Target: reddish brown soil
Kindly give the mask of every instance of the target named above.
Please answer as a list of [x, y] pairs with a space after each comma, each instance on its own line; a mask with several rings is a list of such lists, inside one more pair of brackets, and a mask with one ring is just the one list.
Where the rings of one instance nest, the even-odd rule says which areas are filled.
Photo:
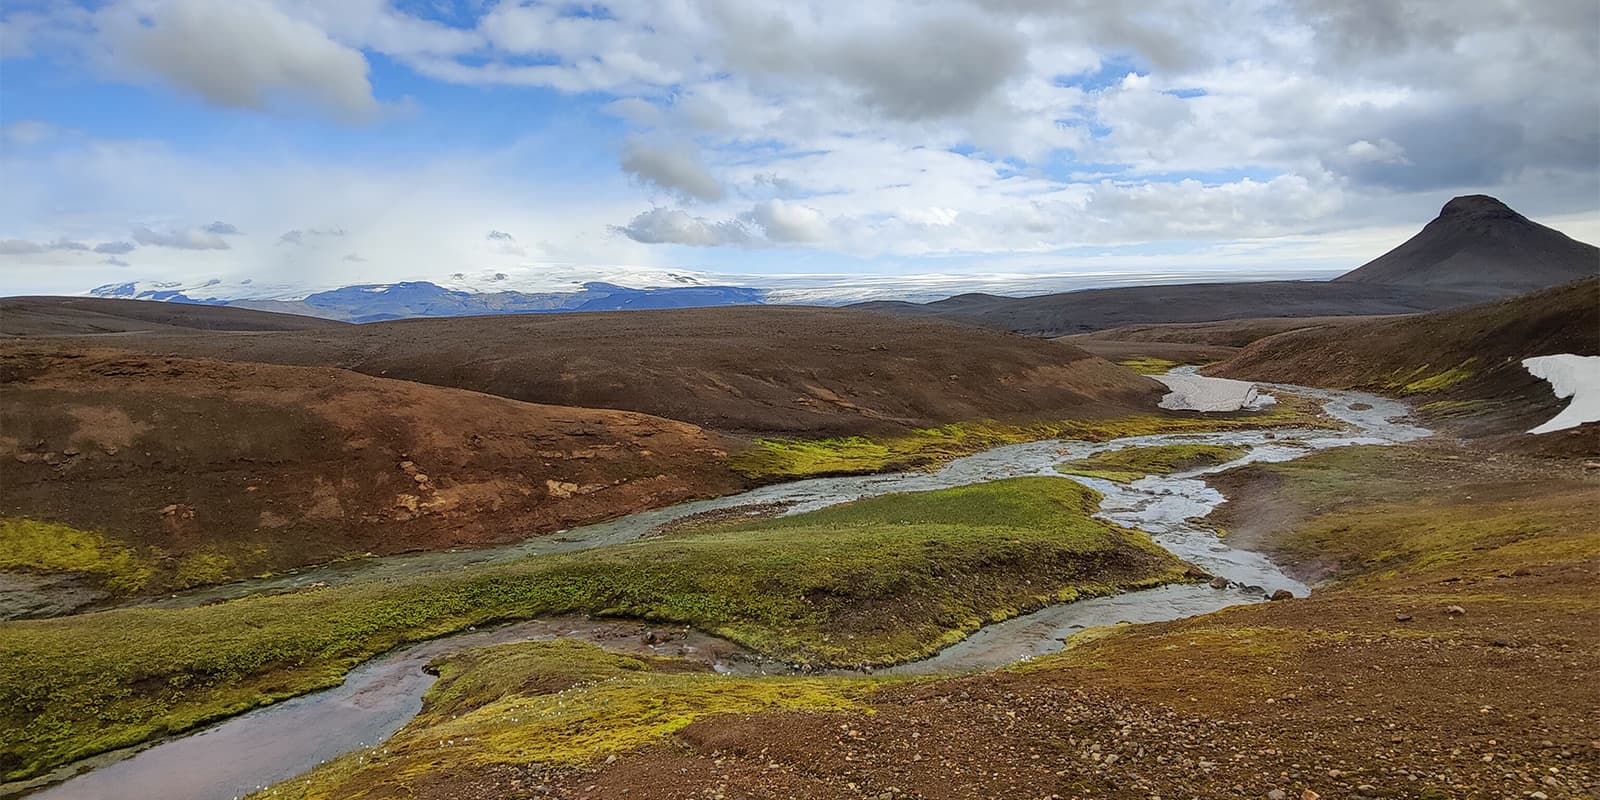
[[216, 548], [254, 571], [321, 562], [338, 556], [505, 542], [674, 502], [735, 491], [741, 480], [725, 469], [727, 441], [690, 424], [627, 412], [548, 406], [335, 370], [162, 357], [102, 349], [77, 352], [26, 343], [0, 349], [0, 477], [4, 485], [3, 514], [70, 523], [177, 556]]
[[265, 334], [129, 336], [115, 345], [153, 353], [308, 366], [333, 366], [378, 376], [472, 390], [530, 402], [639, 411], [725, 431], [804, 436], [896, 432], [915, 427], [987, 418], [1014, 421], [1094, 417], [1148, 409], [1163, 391], [1159, 385], [1069, 346], [933, 320], [912, 320], [849, 310], [793, 307], [731, 307], [725, 308], [407, 320], [351, 326], [325, 331]]

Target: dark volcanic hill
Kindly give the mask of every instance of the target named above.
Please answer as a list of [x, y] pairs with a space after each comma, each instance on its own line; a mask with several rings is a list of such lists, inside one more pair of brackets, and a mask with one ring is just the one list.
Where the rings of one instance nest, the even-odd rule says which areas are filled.
[[1122, 326], [1170, 322], [1189, 323], [1262, 316], [1295, 317], [1408, 314], [1469, 304], [1484, 298], [1472, 293], [1421, 288], [1314, 281], [1273, 281], [1265, 282], [1186, 284], [1108, 288], [1017, 298], [978, 294], [963, 295], [927, 304], [873, 302], [852, 307], [909, 316], [927, 316], [966, 321], [1031, 335], [1056, 337]]
[[1552, 286], [1600, 274], [1600, 248], [1573, 239], [1560, 232], [1527, 219], [1498, 200], [1485, 194], [1455, 197], [1443, 207], [1438, 217], [1411, 239], [1361, 267], [1335, 280], [1339, 282], [1422, 287], [1468, 291], [1489, 296], [1507, 296]]
[[95, 298], [39, 296], [0, 298], [0, 336], [30, 336], [198, 330], [229, 331], [281, 331], [314, 330], [343, 327], [345, 323], [299, 315], [201, 305]]
[[910, 316], [932, 316], [961, 320], [1033, 335], [1064, 336], [1122, 326], [1216, 321], [1245, 318], [1408, 314], [1459, 307], [1600, 275], [1600, 250], [1527, 219], [1493, 198], [1476, 195], [1453, 198], [1422, 232], [1385, 255], [1333, 281], [1295, 281], [1162, 285], [1099, 289], [1017, 298], [970, 293], [931, 303], [871, 302], [854, 307]]

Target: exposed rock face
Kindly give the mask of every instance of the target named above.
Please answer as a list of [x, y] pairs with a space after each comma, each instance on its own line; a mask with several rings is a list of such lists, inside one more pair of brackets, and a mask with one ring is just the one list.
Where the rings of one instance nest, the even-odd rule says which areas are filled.
[[1422, 231], [1396, 248], [1336, 280], [1346, 282], [1467, 291], [1489, 296], [1507, 296], [1548, 287], [1600, 274], [1600, 250], [1526, 218], [1497, 199], [1484, 195], [1468, 195], [1451, 199]]

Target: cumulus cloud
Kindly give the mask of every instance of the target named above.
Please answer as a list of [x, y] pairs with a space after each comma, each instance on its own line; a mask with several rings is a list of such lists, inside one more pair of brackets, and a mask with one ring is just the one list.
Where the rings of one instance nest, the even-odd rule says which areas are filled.
[[203, 0], [166, 0], [154, 4], [123, 1], [109, 6], [96, 15], [99, 41], [118, 63], [149, 73], [217, 105], [257, 110], [267, 109], [275, 97], [283, 94], [304, 98], [334, 114], [352, 120], [368, 120], [379, 110], [370, 85], [367, 61], [359, 50], [336, 42], [312, 21], [292, 16], [270, 0], [233, 0], [224, 4]]
[[691, 215], [681, 210], [657, 207], [636, 216], [628, 225], [614, 228], [620, 233], [637, 242], [648, 244], [679, 244], [697, 246], [738, 245], [742, 246], [752, 244], [753, 240], [746, 228], [737, 221], [714, 222], [705, 218]]
[[345, 262], [354, 263], [363, 263], [368, 260], [358, 254], [352, 253], [344, 256], [341, 260]]
[[742, 217], [759, 226], [770, 241], [784, 243], [813, 243], [822, 241], [828, 236], [828, 227], [821, 213], [813, 208], [780, 200], [770, 200], [760, 204]]
[[168, 231], [157, 231], [147, 227], [138, 227], [133, 230], [131, 236], [137, 244], [187, 250], [230, 250], [230, 244], [219, 234], [211, 232], [203, 228], [196, 228]]
[[237, 235], [242, 233], [234, 224], [220, 221], [216, 221], [204, 226], [203, 230], [209, 233], [221, 235]]
[[487, 239], [493, 241], [500, 241], [511, 242], [515, 240], [513, 235], [509, 233], [497, 230], [490, 230], [486, 236]]
[[621, 157], [622, 170], [644, 182], [689, 199], [715, 201], [724, 198], [724, 189], [701, 161], [697, 153], [689, 146], [651, 146], [637, 139], [631, 139], [624, 145]]
[[102, 264], [120, 267], [126, 267], [130, 266], [129, 262], [118, 257], [112, 256], [101, 261]]
[[137, 247], [133, 242], [121, 241], [99, 243], [92, 250], [97, 253], [113, 255], [124, 255], [133, 251]]
[[1026, 43], [1016, 30], [977, 15], [929, 18], [893, 28], [857, 31], [838, 43], [820, 60], [842, 78], [861, 90], [864, 101], [892, 117], [906, 119], [938, 118], [974, 111], [1008, 79], [1016, 77], [1025, 65]]

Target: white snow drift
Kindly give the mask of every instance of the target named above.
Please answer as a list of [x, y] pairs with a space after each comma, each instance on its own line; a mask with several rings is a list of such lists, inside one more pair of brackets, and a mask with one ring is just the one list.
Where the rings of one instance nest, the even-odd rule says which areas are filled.
[[1274, 397], [1260, 393], [1255, 384], [1249, 382], [1196, 375], [1191, 367], [1176, 369], [1168, 373], [1154, 377], [1172, 390], [1159, 402], [1160, 407], [1171, 410], [1190, 410], [1204, 412], [1224, 412], [1259, 408], [1277, 402]]
[[1539, 434], [1572, 428], [1584, 423], [1600, 421], [1600, 356], [1582, 356], [1571, 354], [1560, 354], [1524, 359], [1522, 364], [1533, 376], [1549, 381], [1557, 398], [1573, 398], [1567, 408], [1550, 420], [1528, 431], [1532, 434]]

